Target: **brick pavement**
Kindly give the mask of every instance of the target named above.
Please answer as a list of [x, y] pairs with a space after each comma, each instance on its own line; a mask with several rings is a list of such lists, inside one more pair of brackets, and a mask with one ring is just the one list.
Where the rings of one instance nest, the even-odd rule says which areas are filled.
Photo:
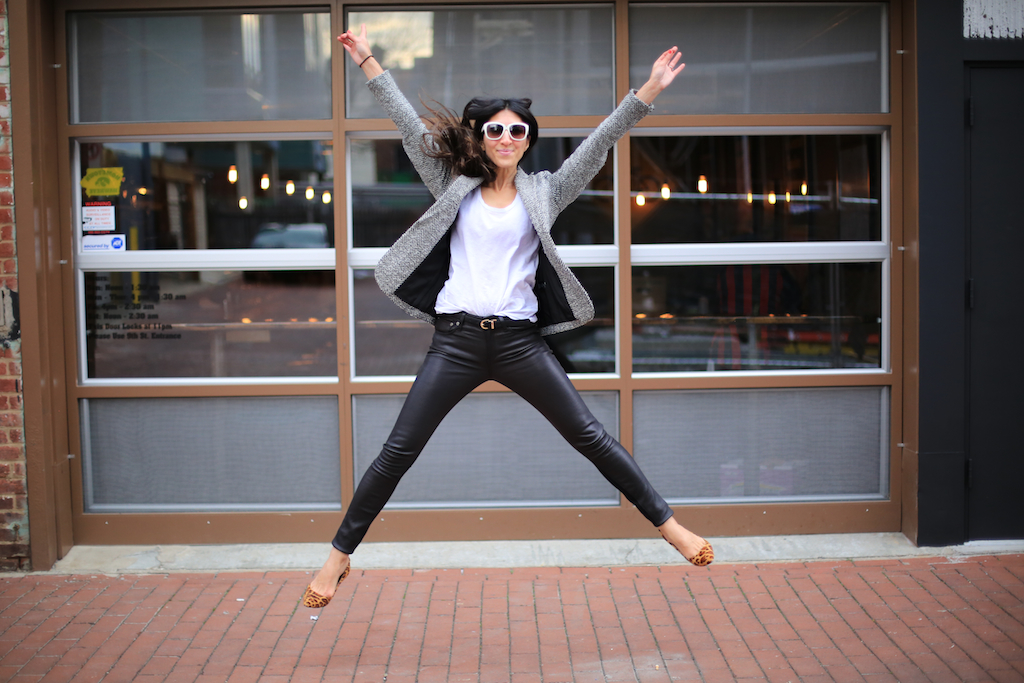
[[301, 682], [309, 681], [404, 682], [731, 681], [1024, 681], [1024, 554], [980, 557], [746, 565], [717, 563], [707, 570], [684, 567], [355, 571], [326, 610], [314, 611], [296, 606], [310, 575], [294, 572], [114, 576], [0, 575], [0, 681]]

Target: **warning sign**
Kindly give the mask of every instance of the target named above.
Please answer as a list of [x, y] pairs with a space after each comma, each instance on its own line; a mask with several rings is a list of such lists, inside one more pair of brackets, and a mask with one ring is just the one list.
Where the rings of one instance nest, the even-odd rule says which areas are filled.
[[91, 233], [96, 232], [111, 232], [115, 230], [115, 208], [112, 201], [92, 201], [90, 202], [85, 202], [82, 207], [82, 228], [83, 232]]

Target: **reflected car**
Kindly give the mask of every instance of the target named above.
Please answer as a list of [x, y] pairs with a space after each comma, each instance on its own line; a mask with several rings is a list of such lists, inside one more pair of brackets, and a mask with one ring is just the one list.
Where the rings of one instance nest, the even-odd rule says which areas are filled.
[[327, 225], [322, 223], [285, 224], [280, 223], [268, 223], [261, 226], [259, 231], [251, 242], [251, 248], [330, 248]]

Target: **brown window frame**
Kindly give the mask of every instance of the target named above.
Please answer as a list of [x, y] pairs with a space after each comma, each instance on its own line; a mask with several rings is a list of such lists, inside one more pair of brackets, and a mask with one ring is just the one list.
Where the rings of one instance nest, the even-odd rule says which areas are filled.
[[[652, 114], [638, 128], [718, 130], [783, 127], [872, 127], [888, 131], [890, 154], [889, 206], [890, 223], [889, 366], [878, 373], [797, 373], [793, 374], [635, 377], [623, 370], [616, 376], [574, 379], [580, 390], [610, 390], [620, 393], [620, 439], [629, 450], [633, 441], [633, 392], [662, 389], [882, 386], [890, 390], [889, 499], [882, 501], [854, 502], [756, 504], [767, 513], [754, 515], [750, 505], [700, 505], [684, 507], [688, 525], [707, 535], [752, 535], [900, 530], [903, 501], [902, 444], [906, 364], [904, 302], [912, 293], [902, 260], [895, 255], [908, 241], [910, 179], [905, 170], [915, 152], [903, 104], [912, 94], [912, 85], [904, 85], [904, 65], [895, 57], [904, 44], [904, 3], [896, 0], [889, 4], [889, 112], [876, 114], [683, 116]], [[353, 493], [351, 399], [357, 395], [407, 392], [410, 381], [352, 381], [346, 354], [350, 330], [348, 277], [337, 277], [339, 373], [337, 384], [253, 384], [114, 386], [84, 386], [78, 379], [75, 277], [61, 280], [70, 453], [81, 453], [78, 403], [81, 398], [227, 396], [337, 396], [339, 409], [342, 505], [346, 505]], [[81, 460], [71, 463], [72, 520], [75, 544], [323, 541], [330, 538], [341, 518], [338, 511], [302, 514], [302, 523], [289, 515], [265, 513], [132, 514], [87, 514], [83, 513]], [[616, 508], [564, 508], [390, 511], [372, 528], [369, 541], [476, 540], [507, 538], [593, 538], [648, 536], [652, 531], [623, 498]], [[333, 118], [329, 121], [232, 122], [157, 124], [69, 124], [67, 69], [57, 70], [57, 149], [69, 150], [76, 139], [166, 136], [235, 137], [328, 132], [342, 152], [349, 133], [393, 130], [390, 121], [344, 118], [343, 53], [337, 48], [332, 62]], [[629, 220], [628, 203], [618, 202], [618, 361], [621, 369], [633, 355], [629, 326], [622, 324], [623, 313], [631, 308]], [[55, 52], [59, 64], [67, 64], [65, 25], [67, 11], [195, 8], [200, 3], [63, 0], [56, 5]], [[71, 156], [58, 154], [57, 173], [62, 220], [61, 258], [74, 264]], [[618, 98], [628, 90], [628, 1], [615, 0], [615, 87]], [[336, 157], [335, 226], [346, 225], [346, 177], [341, 152]], [[593, 129], [602, 116], [540, 117], [543, 128]], [[614, 159], [618, 187], [629, 187], [628, 137], [617, 144]], [[306, 7], [311, 3], [224, 0], [217, 7]], [[335, 267], [338, 274], [349, 273], [349, 255], [339, 228]], [[314, 5], [331, 8], [333, 31], [339, 34], [345, 5], [334, 0]], [[491, 382], [478, 390], [484, 392], [506, 391]], [[402, 7], [431, 3], [403, 2]]]

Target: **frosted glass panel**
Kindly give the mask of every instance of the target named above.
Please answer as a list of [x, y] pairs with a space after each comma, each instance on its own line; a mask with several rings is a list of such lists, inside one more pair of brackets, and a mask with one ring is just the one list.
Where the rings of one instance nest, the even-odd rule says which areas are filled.
[[[345, 25], [356, 30], [366, 23], [372, 48], [382, 66], [390, 70], [405, 96], [425, 114], [420, 97], [427, 103], [438, 102], [461, 113], [466, 103], [475, 96], [516, 97], [532, 98], [534, 115], [608, 114], [614, 105], [613, 62], [613, 11], [611, 5], [572, 7], [502, 7], [495, 3], [482, 7], [419, 11], [370, 11], [348, 12]], [[352, 61], [346, 58], [347, 116], [351, 118], [382, 118], [386, 116], [367, 89], [365, 77]]]
[[[572, 505], [618, 505], [619, 495], [590, 462], [568, 445], [551, 425], [526, 401], [514, 394], [472, 394], [463, 400], [442, 422], [417, 461], [401, 481], [388, 507], [506, 507]], [[405, 395], [367, 395], [353, 397], [353, 427], [355, 469], [357, 482], [380, 451], [405, 400]], [[614, 392], [583, 392], [582, 396], [591, 410], [612, 436], [618, 436], [618, 394]]]
[[631, 5], [629, 15], [631, 87], [640, 87], [648, 77], [653, 60], [666, 48], [678, 44], [687, 67], [673, 86], [658, 97], [657, 107], [660, 114], [771, 113], [863, 113], [888, 111], [886, 6], [881, 4], [724, 4], [716, 5]]
[[876, 499], [888, 497], [889, 395], [886, 387], [855, 387], [845, 388], [673, 391], [634, 392], [634, 453], [638, 463], [665, 498], [674, 504], [699, 500], [723, 502], [765, 499], [819, 500]]
[[199, 12], [75, 13], [70, 16], [69, 53], [72, 60], [72, 122], [199, 121], [329, 119], [331, 115], [330, 57], [333, 44], [329, 13], [292, 11], [241, 13], [237, 11]]
[[81, 403], [85, 512], [125, 512], [340, 509], [340, 476], [338, 406], [337, 397], [261, 397], [257, 398], [189, 398], [83, 399]]

